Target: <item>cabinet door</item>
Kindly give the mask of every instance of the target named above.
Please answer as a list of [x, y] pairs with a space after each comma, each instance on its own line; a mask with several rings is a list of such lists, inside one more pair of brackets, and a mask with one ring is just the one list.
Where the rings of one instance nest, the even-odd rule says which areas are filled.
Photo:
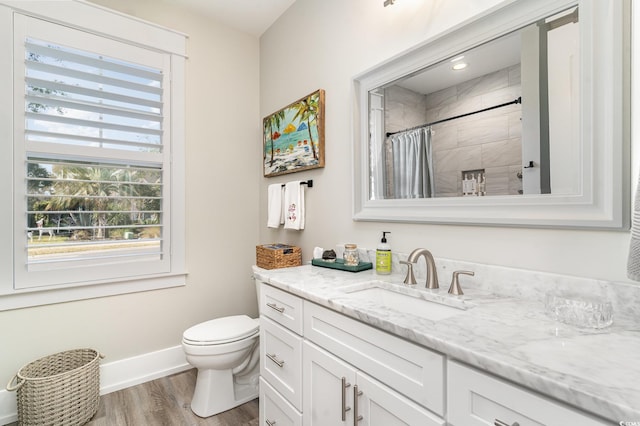
[[358, 371], [354, 390], [354, 398], [358, 398], [354, 404], [354, 415], [358, 417], [357, 426], [411, 426], [415, 425], [428, 426], [445, 426], [445, 421], [379, 382]]
[[260, 342], [261, 364], [260, 368], [261, 376], [293, 405], [299, 410], [302, 408], [302, 338], [267, 318], [263, 316], [260, 323]]
[[603, 421], [550, 399], [533, 393], [525, 389], [456, 362], [448, 361], [448, 419], [451, 425], [460, 426], [512, 425], [527, 426], [603, 426], [614, 423]]
[[444, 356], [428, 349], [310, 302], [304, 301], [304, 337], [347, 362], [430, 410], [441, 416], [444, 416]]
[[302, 299], [296, 296], [263, 283], [260, 286], [260, 301], [259, 310], [262, 315], [267, 317], [280, 324], [297, 334], [302, 335], [303, 329], [302, 325], [303, 317], [302, 318], [303, 303]]
[[302, 426], [302, 415], [290, 404], [272, 387], [262, 378], [260, 378], [260, 392], [259, 396], [260, 408], [260, 415], [259, 425], [285, 426]]
[[332, 355], [309, 342], [304, 340], [303, 347], [303, 418], [304, 426], [325, 426], [329, 425], [346, 426], [353, 426], [353, 389], [355, 382], [355, 370], [349, 365]]

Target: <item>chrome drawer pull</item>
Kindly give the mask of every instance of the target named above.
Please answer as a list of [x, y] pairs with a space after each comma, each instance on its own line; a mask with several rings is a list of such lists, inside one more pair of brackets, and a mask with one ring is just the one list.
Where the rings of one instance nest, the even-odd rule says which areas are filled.
[[267, 419], [265, 419], [265, 421], [268, 426], [272, 426], [276, 425], [276, 421], [275, 420], [271, 421]]
[[518, 422], [515, 422], [510, 425], [498, 419], [495, 419], [494, 422], [494, 426], [520, 426]]
[[347, 382], [345, 377], [341, 377], [342, 387], [342, 422], [346, 421], [346, 414], [351, 408], [346, 406], [346, 389], [351, 386], [351, 384]]
[[285, 362], [284, 360], [278, 360], [276, 354], [272, 354], [266, 353], [266, 356], [277, 365], [278, 365], [278, 367], [282, 368]]
[[284, 307], [279, 307], [274, 303], [267, 303], [266, 305], [271, 308], [279, 312], [279, 313], [283, 313], [285, 309]]
[[362, 420], [363, 420], [363, 416], [358, 414], [358, 397], [362, 395], [364, 393], [363, 392], [359, 390], [357, 385], [355, 385], [354, 388], [354, 423], [356, 423]]

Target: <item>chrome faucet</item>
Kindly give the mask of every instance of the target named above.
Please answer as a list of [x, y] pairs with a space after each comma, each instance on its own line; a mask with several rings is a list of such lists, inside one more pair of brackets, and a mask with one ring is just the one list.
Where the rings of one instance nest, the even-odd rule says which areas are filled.
[[426, 283], [426, 288], [431, 289], [435, 289], [439, 288], [436, 267], [434, 259], [430, 251], [423, 248], [419, 248], [412, 251], [408, 257], [406, 262], [400, 262], [407, 264], [408, 268], [407, 275], [405, 279], [405, 284], [415, 284], [415, 279], [413, 276], [413, 271], [412, 264], [416, 263], [421, 255], [425, 258], [427, 268]]

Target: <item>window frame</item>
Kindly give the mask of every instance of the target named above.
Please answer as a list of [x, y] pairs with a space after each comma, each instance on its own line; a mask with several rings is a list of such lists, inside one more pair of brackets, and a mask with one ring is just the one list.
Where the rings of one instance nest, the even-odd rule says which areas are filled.
[[[11, 206], [0, 211], [0, 223], [13, 225], [0, 227], [0, 311], [25, 307], [180, 286], [185, 284], [185, 195], [184, 110], [184, 84], [186, 35], [112, 11], [96, 5], [74, 0], [40, 2], [0, 1], [0, 53], [9, 60], [0, 65], [0, 92], [14, 95], [0, 100], [0, 140], [4, 141], [0, 146], [0, 193], [5, 196], [4, 202]], [[26, 149], [16, 149], [22, 138], [22, 134], [14, 134], [14, 119], [24, 115], [24, 97], [13, 89], [14, 81], [24, 81], [24, 75], [14, 75], [14, 61], [24, 60], [13, 51], [15, 14], [23, 15], [164, 54], [169, 58], [170, 76], [167, 90], [168, 102], [164, 105], [170, 112], [164, 128], [170, 134], [165, 149], [165, 166], [164, 185], [168, 186], [163, 206], [165, 211], [163, 223], [167, 224], [170, 247], [168, 266], [163, 272], [148, 271], [144, 273], [115, 278], [88, 274], [82, 280], [70, 279], [78, 271], [70, 270], [66, 272], [70, 282], [16, 289], [15, 277], [20, 275], [16, 269], [25, 266], [17, 263], [27, 257], [17, 252], [20, 247], [26, 250], [26, 205], [20, 195], [20, 189], [24, 184]]]

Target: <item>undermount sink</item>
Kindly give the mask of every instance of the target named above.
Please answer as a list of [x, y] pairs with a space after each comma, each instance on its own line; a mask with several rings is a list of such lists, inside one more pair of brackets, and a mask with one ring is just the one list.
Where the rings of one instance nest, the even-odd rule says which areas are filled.
[[[408, 288], [403, 288], [397, 289], [392, 285], [384, 283], [374, 283], [360, 288], [345, 290], [346, 295], [349, 299], [365, 301], [378, 306], [392, 309], [401, 313], [413, 315], [434, 321], [438, 321], [456, 315], [463, 313], [468, 307], [464, 302], [455, 300], [445, 300], [440, 296], [432, 296], [434, 300], [426, 300], [432, 294]], [[435, 300], [438, 298], [442, 300]]]

